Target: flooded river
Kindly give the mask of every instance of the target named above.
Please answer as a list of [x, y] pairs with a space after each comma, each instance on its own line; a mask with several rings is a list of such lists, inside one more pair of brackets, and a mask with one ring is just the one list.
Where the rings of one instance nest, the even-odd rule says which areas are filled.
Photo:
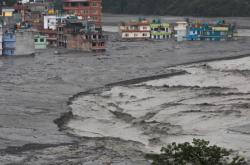
[[[103, 85], [143, 77], [173, 74], [177, 68], [169, 68], [181, 64], [242, 56], [248, 56], [250, 52], [250, 38], [242, 38], [238, 41], [224, 42], [191, 42], [177, 43], [173, 41], [156, 42], [150, 41], [146, 42], [118, 42], [110, 35], [108, 45], [108, 50], [104, 53], [86, 53], [68, 52], [60, 54], [53, 54], [54, 50], [47, 49], [33, 57], [0, 58], [0, 155], [0, 164], [25, 164], [29, 165], [40, 164], [79, 164], [90, 165], [115, 164], [120, 165], [149, 164], [143, 157], [143, 151], [157, 150], [157, 145], [171, 141], [171, 137], [165, 141], [156, 137], [159, 133], [156, 127], [155, 134], [149, 131], [153, 126], [149, 124], [147, 133], [135, 132], [133, 127], [129, 130], [130, 134], [124, 134], [120, 127], [127, 131], [130, 119], [141, 115], [135, 111], [121, 121], [113, 128], [107, 120], [106, 125], [90, 125], [94, 122], [89, 116], [93, 116], [109, 120], [109, 116], [103, 112], [88, 113], [80, 110], [83, 115], [75, 115], [78, 108], [85, 110], [81, 104], [76, 108], [74, 106], [81, 97], [81, 92], [87, 91], [91, 89], [101, 89], [98, 94], [103, 90]], [[196, 95], [195, 90], [202, 94], [206, 94], [203, 89], [192, 89], [187, 88], [175, 89], [168, 88], [165, 90], [186, 90], [183, 97], [191, 99], [191, 95]], [[175, 122], [176, 128], [171, 132], [172, 134], [190, 131], [180, 127], [180, 123]], [[233, 111], [226, 116], [232, 119], [242, 114]], [[249, 74], [246, 67], [246, 71], [237, 73], [239, 79]], [[107, 132], [103, 130], [95, 131], [103, 126], [113, 131]], [[194, 117], [198, 118], [202, 113], [209, 114], [205, 112], [194, 112]], [[239, 100], [247, 101], [247, 93], [244, 97], [240, 95]], [[233, 125], [230, 130], [235, 133], [238, 125]], [[242, 131], [247, 131], [246, 123], [242, 123]], [[127, 105], [131, 111], [137, 103]], [[134, 93], [135, 99], [139, 99], [138, 93]], [[185, 108], [180, 106], [179, 110], [184, 112]], [[86, 134], [85, 128], [92, 129]], [[225, 94], [224, 88], [218, 92]], [[173, 82], [183, 86], [188, 84], [179, 84], [175, 80]], [[223, 67], [223, 76], [227, 73]], [[217, 113], [217, 117], [225, 112]], [[196, 132], [201, 134], [202, 128]], [[238, 99], [233, 94], [232, 99]], [[186, 70], [186, 67], [177, 69]], [[219, 81], [219, 76], [214, 79]], [[166, 127], [162, 124], [159, 128]], [[127, 86], [118, 90], [124, 90]], [[228, 72], [229, 77], [232, 72]], [[128, 96], [124, 95], [124, 100]], [[81, 133], [74, 130], [78, 129]], [[182, 118], [173, 118], [179, 120]], [[188, 137], [183, 139], [187, 141]], [[230, 91], [236, 93], [238, 91]]]

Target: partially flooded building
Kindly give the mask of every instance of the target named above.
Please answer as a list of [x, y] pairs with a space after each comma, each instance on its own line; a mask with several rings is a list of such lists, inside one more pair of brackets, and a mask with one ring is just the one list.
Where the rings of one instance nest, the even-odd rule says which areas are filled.
[[161, 20], [157, 19], [159, 20], [153, 20], [151, 24], [150, 23], [151, 33], [151, 39], [157, 40], [161, 40], [168, 39], [172, 37], [172, 29], [170, 24], [168, 23], [162, 23]]
[[31, 55], [35, 53], [34, 42], [34, 35], [32, 31], [25, 29], [19, 29], [15, 31], [16, 39], [16, 44], [15, 55]]
[[177, 24], [174, 26], [174, 29], [175, 37], [178, 42], [183, 41], [184, 41], [187, 34], [188, 22], [184, 21], [180, 21], [175, 23]]
[[133, 40], [143, 40], [150, 39], [151, 28], [150, 27], [150, 21], [149, 21], [145, 19], [140, 19], [137, 21], [131, 21], [127, 23], [123, 22], [120, 24], [119, 29], [120, 34], [122, 39]]
[[46, 49], [47, 47], [47, 43], [48, 45], [47, 40], [46, 36], [45, 36], [38, 34], [40, 35], [35, 35], [34, 38], [34, 43], [35, 49]]
[[9, 31], [5, 31], [3, 34], [3, 50], [2, 54], [6, 56], [8, 56], [15, 55], [16, 43], [16, 37], [14, 31], [8, 30]]
[[3, 28], [1, 23], [0, 26], [0, 55], [2, 55], [3, 49], [3, 45], [2, 47], [3, 43]]
[[57, 43], [58, 47], [66, 48], [71, 50], [92, 51], [104, 51], [106, 48], [104, 35], [102, 34], [102, 30], [98, 28], [96, 28], [95, 21], [85, 21], [74, 18], [69, 18], [71, 19], [67, 19], [62, 23], [57, 26], [57, 34], [58, 32]]
[[190, 41], [204, 40], [211, 41], [222, 41], [231, 40], [234, 38], [236, 31], [236, 26], [232, 24], [228, 24], [223, 20], [219, 20], [214, 24], [202, 23], [200, 22], [190, 23], [188, 28], [187, 33], [186, 39]]

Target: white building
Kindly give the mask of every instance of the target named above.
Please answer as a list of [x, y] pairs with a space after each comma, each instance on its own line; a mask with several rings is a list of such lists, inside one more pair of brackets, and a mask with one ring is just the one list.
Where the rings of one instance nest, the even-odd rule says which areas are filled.
[[24, 3], [22, 4], [26, 3], [29, 3], [31, 1], [29, 0], [20, 0], [19, 3]]
[[45, 17], [44, 15], [43, 24], [43, 28], [45, 29], [56, 30], [57, 22], [60, 20], [67, 18], [67, 16], [62, 16], [50, 15], [46, 15]]
[[149, 39], [150, 37], [151, 28], [150, 27], [150, 22], [146, 20], [142, 20], [142, 21], [135, 22], [123, 23], [120, 25], [119, 29], [121, 36], [122, 39]]
[[45, 0], [19, 0], [19, 3], [24, 3], [22, 4], [27, 3], [32, 3], [41, 2], [45, 2]]
[[175, 36], [178, 42], [186, 40], [185, 39], [186, 34], [187, 36], [187, 31], [188, 23], [184, 21], [179, 21], [181, 22], [177, 22], [176, 25], [175, 27], [174, 25], [175, 34], [176, 32]]

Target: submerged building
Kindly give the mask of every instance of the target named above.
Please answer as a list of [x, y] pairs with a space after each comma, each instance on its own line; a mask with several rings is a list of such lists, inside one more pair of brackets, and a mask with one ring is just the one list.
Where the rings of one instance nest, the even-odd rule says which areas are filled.
[[172, 29], [170, 24], [168, 23], [161, 23], [161, 21], [159, 20], [153, 20], [151, 24], [150, 25], [151, 31], [150, 35], [151, 33], [151, 39], [157, 40], [161, 40], [168, 39], [172, 37]]
[[105, 42], [106, 40], [100, 28], [96, 28], [95, 21], [85, 21], [74, 18], [69, 18], [57, 26], [57, 35], [58, 33], [57, 39], [57, 43], [58, 47], [65, 48], [73, 50], [90, 51], [104, 51], [106, 48]]
[[132, 21], [127, 23], [123, 22], [120, 24], [119, 29], [120, 34], [122, 39], [128, 39], [141, 40], [150, 39], [151, 30], [150, 26], [150, 22], [148, 20], [144, 19], [140, 19], [137, 21]]

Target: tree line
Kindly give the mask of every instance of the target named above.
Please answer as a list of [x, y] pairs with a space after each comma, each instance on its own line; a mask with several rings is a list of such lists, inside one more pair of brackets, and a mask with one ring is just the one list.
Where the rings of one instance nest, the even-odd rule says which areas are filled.
[[125, 14], [134, 14], [157, 15], [165, 15], [186, 16], [205, 16], [209, 17], [220, 16], [250, 16], [250, 0], [103, 0], [103, 8], [104, 12], [108, 13]]
[[[164, 15], [185, 16], [199, 16], [216, 17], [225, 16], [229, 17], [242, 16], [250, 16], [250, 0], [103, 0], [103, 13], [126, 14], [133, 14], [156, 15]], [[57, 8], [60, 9], [62, 8], [62, 0], [54, 0]], [[18, 0], [4, 0], [8, 5], [12, 5]]]

